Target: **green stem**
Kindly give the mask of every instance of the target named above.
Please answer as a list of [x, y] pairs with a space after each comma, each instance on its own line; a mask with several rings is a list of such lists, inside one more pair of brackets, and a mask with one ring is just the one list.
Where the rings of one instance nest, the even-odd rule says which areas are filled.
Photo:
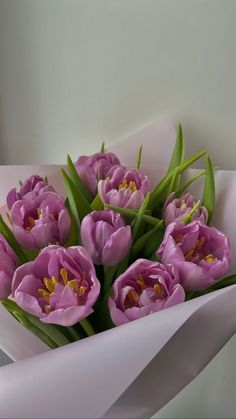
[[113, 279], [116, 271], [117, 269], [117, 265], [114, 266], [105, 268], [104, 274], [104, 282], [103, 293], [105, 294], [108, 289], [110, 288], [113, 283]]
[[79, 335], [75, 329], [74, 327], [67, 327], [65, 328], [69, 331], [68, 332], [73, 340], [73, 341], [77, 341], [80, 340], [80, 336]]
[[89, 336], [91, 336], [95, 334], [95, 332], [91, 325], [87, 319], [82, 319], [80, 322], [80, 324], [84, 330], [87, 334]]
[[183, 222], [186, 224], [190, 223], [192, 221], [192, 217], [199, 207], [201, 203], [200, 200], [198, 201], [197, 202], [189, 213], [183, 218]]

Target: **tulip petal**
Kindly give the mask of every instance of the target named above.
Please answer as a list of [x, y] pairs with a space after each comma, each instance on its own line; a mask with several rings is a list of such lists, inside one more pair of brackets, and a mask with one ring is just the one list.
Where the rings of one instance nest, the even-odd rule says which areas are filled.
[[123, 260], [128, 253], [131, 247], [132, 243], [131, 229], [129, 225], [125, 227], [122, 227], [113, 233], [110, 238], [106, 243], [103, 250], [102, 258], [102, 262], [104, 266], [112, 266], [118, 263]]

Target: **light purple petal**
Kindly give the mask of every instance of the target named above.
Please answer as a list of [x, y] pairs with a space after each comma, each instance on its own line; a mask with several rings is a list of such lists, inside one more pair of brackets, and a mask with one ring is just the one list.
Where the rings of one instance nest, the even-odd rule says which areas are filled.
[[107, 241], [104, 247], [102, 257], [102, 262], [104, 266], [112, 266], [121, 262], [128, 253], [131, 247], [132, 243], [131, 229], [130, 226], [126, 226], [119, 229], [111, 235], [110, 240]]

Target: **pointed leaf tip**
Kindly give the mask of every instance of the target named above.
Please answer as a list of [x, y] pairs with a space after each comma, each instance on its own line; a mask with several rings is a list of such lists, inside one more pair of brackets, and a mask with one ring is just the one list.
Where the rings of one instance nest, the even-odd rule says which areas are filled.
[[205, 206], [208, 212], [208, 224], [210, 223], [214, 212], [215, 204], [215, 188], [214, 169], [211, 160], [209, 156], [210, 155], [206, 155], [206, 162], [204, 187], [202, 201], [203, 206]]
[[138, 168], [136, 169], [140, 169], [141, 165], [142, 155], [143, 145], [141, 145], [138, 151], [137, 160], [136, 166]]

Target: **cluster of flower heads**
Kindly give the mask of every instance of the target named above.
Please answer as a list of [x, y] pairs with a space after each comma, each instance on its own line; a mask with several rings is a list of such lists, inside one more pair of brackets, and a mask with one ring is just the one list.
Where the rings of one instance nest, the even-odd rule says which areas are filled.
[[39, 176], [32, 176], [21, 185], [19, 192], [13, 189], [8, 193], [7, 199], [13, 231], [17, 240], [23, 248], [32, 251], [38, 250], [49, 244], [64, 244], [67, 240], [69, 235], [71, 224], [71, 220], [68, 211], [65, 206], [65, 199], [55, 192], [54, 188]]
[[[120, 214], [109, 209], [91, 212], [82, 220], [80, 231], [82, 246], [63, 247], [69, 236], [71, 221], [63, 198], [39, 176], [33, 176], [21, 186], [19, 193], [14, 189], [9, 192], [7, 199], [14, 234], [21, 245], [28, 250], [41, 250], [35, 260], [20, 266], [15, 254], [2, 237], [0, 239], [0, 298], [4, 299], [11, 293], [17, 304], [27, 312], [40, 318], [42, 322], [71, 326], [92, 313], [92, 308], [100, 294], [100, 284], [94, 265], [113, 266], [119, 264], [130, 252], [132, 245], [132, 235], [131, 228]], [[128, 267], [126, 271], [115, 279], [109, 303], [110, 314], [114, 324], [118, 325], [180, 303], [185, 302], [185, 291], [206, 289], [227, 272], [230, 261], [230, 243], [226, 236], [216, 228], [207, 226], [207, 211], [204, 207], [196, 206], [196, 199], [189, 193], [177, 198], [173, 192], [167, 199], [163, 209], [163, 218], [166, 228], [163, 240], [156, 252], [156, 260], [138, 259]], [[93, 197], [98, 193], [103, 203], [123, 208], [139, 209], [151, 187], [148, 177], [139, 170], [123, 167], [114, 153], [97, 153], [89, 157], [82, 155], [75, 164], [77, 172]], [[185, 224], [184, 219], [191, 212], [191, 223]]]

